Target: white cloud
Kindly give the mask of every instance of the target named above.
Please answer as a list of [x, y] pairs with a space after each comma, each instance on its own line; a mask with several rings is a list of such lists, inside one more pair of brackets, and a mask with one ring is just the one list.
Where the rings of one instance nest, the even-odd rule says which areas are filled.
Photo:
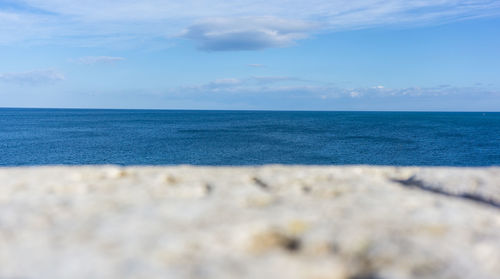
[[306, 38], [307, 32], [311, 30], [313, 25], [304, 21], [292, 20], [286, 20], [273, 17], [244, 17], [235, 19], [221, 18], [208, 19], [197, 23], [189, 27], [182, 33], [182, 37], [197, 41], [199, 48], [203, 50], [216, 51], [239, 50], [255, 50], [272, 47], [282, 47], [290, 45], [296, 40]]
[[423, 0], [416, 1], [400, 0], [367, 0], [357, 1], [335, 0], [312, 0], [308, 1], [298, 0], [268, 0], [264, 1], [246, 0], [229, 1], [217, 0], [206, 1], [192, 0], [177, 1], [171, 0], [144, 0], [140, 1], [130, 0], [115, 1], [91, 0], [78, 1], [56, 0], [24, 0], [25, 6], [55, 13], [88, 22], [131, 21], [141, 22], [163, 20], [188, 20], [215, 17], [273, 16], [282, 18], [297, 19], [323, 18], [327, 22], [337, 25], [352, 25], [375, 24], [391, 22], [412, 21], [431, 18], [474, 16], [486, 14], [493, 14], [500, 5], [496, 0]]
[[53, 70], [33, 70], [33, 71], [10, 73], [0, 73], [0, 82], [12, 83], [16, 84], [25, 85], [38, 85], [56, 82], [65, 80], [65, 76], [61, 73], [57, 71]]
[[[210, 92], [222, 92], [226, 91], [235, 92], [263, 91], [274, 90], [281, 90], [285, 88], [300, 88], [289, 84], [306, 83], [309, 81], [295, 77], [281, 76], [253, 76], [255, 77], [239, 78], [227, 78], [217, 79], [201, 85], [196, 85], [186, 86], [178, 90], [183, 92], [185, 90], [189, 91]], [[308, 85], [301, 85], [301, 88], [308, 88]]]
[[416, 25], [437, 23], [500, 15], [500, 1], [496, 0], [369, 0], [357, 1], [335, 0], [268, 0], [264, 1], [246, 0], [229, 1], [217, 0], [206, 1], [192, 0], [177, 1], [171, 0], [130, 0], [114, 1], [92, 0], [77, 1], [59, 0], [26, 0], [18, 3], [15, 9], [0, 12], [0, 43], [25, 40], [67, 43], [71, 40], [88, 44], [121, 44], [125, 41], [136, 42], [163, 37], [174, 36], [184, 29], [184, 37], [195, 40], [200, 48], [210, 50], [246, 50], [288, 46], [297, 40], [302, 39], [315, 32], [330, 32], [338, 30], [354, 29], [393, 24]]
[[[336, 99], [341, 98], [358, 99], [408, 97], [420, 98], [435, 97], [439, 97], [451, 95], [458, 96], [476, 96], [500, 95], [499, 91], [492, 88], [479, 86], [461, 87], [456, 87], [448, 85], [442, 85], [430, 87], [417, 87], [389, 88], [384, 86], [349, 88], [344, 88], [328, 84], [323, 84], [293, 77], [263, 77], [265, 82], [258, 82], [254, 76], [249, 78], [237, 79], [230, 78], [217, 80], [204, 84], [192, 86], [186, 86], [181, 88], [171, 89], [171, 92], [182, 92], [188, 94], [204, 94], [208, 93], [227, 94], [257, 95], [284, 94], [297, 95], [326, 100], [327, 99]], [[286, 84], [280, 83], [280, 81], [299, 81], [299, 84]]]
[[51, 36], [58, 36], [54, 29], [53, 24], [47, 24], [47, 20], [45, 16], [20, 13], [15, 11], [4, 11], [0, 10], [0, 44], [8, 44], [25, 40], [38, 40], [42, 38], [47, 38]]
[[90, 65], [91, 64], [108, 64], [117, 62], [125, 60], [125, 58], [121, 57], [101, 56], [89, 56], [85, 57], [82, 57], [76, 60], [78, 63]]
[[361, 96], [361, 93], [360, 93], [356, 91], [353, 91], [348, 94], [353, 98], [356, 98]]

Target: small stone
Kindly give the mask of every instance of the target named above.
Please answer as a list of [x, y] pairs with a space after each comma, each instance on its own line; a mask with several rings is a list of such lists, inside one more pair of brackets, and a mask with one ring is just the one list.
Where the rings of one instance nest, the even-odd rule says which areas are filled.
[[173, 185], [178, 183], [180, 181], [174, 176], [169, 174], [165, 176], [164, 181], [168, 184]]

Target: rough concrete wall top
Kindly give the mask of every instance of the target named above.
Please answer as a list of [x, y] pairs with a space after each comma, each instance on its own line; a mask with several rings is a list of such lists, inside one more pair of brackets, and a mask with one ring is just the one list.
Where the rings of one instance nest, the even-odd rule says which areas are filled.
[[359, 166], [347, 167], [301, 167], [270, 166], [250, 168], [164, 167], [126, 168], [104, 166], [96, 167], [0, 168], [0, 279], [201, 278], [399, 278], [500, 278], [500, 168], [404, 168]]

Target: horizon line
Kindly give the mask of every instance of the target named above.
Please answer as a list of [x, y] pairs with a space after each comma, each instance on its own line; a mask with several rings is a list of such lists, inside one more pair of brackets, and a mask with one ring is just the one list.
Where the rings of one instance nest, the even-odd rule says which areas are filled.
[[4, 107], [0, 106], [0, 109], [8, 109], [17, 110], [27, 109], [50, 110], [112, 110], [135, 111], [222, 111], [239, 112], [237, 111], [246, 112], [419, 112], [452, 113], [500, 113], [500, 111], [461, 110], [463, 111], [457, 110], [317, 110], [277, 109], [207, 109], [185, 108], [107, 108], [85, 107], [13, 107]]

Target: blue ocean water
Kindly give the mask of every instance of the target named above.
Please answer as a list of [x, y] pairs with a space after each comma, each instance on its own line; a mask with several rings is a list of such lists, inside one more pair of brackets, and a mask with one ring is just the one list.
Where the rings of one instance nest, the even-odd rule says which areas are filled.
[[176, 164], [215, 165], [255, 165], [275, 163], [284, 164], [367, 164], [384, 165], [483, 166], [500, 165], [500, 113], [373, 112], [291, 112], [235, 111], [129, 110], [21, 109], [0, 109], [0, 166], [71, 164], [165, 165]]

